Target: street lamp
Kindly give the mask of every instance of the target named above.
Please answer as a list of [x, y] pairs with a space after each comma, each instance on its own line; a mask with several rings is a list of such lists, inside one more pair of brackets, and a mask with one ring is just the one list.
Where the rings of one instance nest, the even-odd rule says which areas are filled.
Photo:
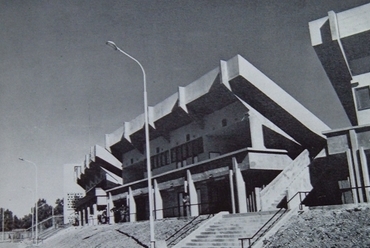
[[148, 111], [148, 106], [146, 80], [146, 74], [144, 69], [140, 62], [136, 59], [118, 47], [115, 43], [111, 41], [107, 41], [106, 44], [110, 47], [122, 53], [134, 61], [139, 65], [141, 69], [143, 74], [144, 92], [144, 106], [145, 132], [146, 150], [146, 154], [148, 181], [149, 206], [149, 210], [150, 232], [150, 247], [154, 248], [155, 241], [154, 236], [154, 229], [153, 206], [153, 199], [152, 188], [151, 175], [150, 152], [149, 136]]
[[[31, 236], [32, 240], [34, 237], [34, 233], [33, 229], [34, 223], [33, 224], [34, 218], [34, 213], [33, 209], [35, 209], [31, 207], [31, 217], [32, 215], [31, 224]], [[27, 189], [32, 192], [32, 199], [34, 199], [34, 191], [32, 189], [28, 188], [22, 187], [23, 189]]]
[[38, 201], [38, 173], [37, 166], [34, 162], [21, 158], [19, 158], [19, 160], [33, 164], [35, 167], [35, 189], [36, 205], [35, 216], [36, 214], [35, 223], [36, 228], [35, 231], [35, 236], [36, 244], [37, 246], [38, 240], [38, 209], [37, 205]]
[[4, 230], [4, 225], [5, 227], [4, 222], [5, 224], [4, 219], [4, 208], [1, 208], [2, 212], [2, 239], [4, 242], [4, 236], [5, 238], [4, 233], [5, 235]]

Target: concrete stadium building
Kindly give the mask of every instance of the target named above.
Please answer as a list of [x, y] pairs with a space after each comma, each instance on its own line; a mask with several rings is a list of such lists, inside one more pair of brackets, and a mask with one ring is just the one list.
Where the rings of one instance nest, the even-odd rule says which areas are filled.
[[[236, 224], [239, 218], [238, 228], [244, 230], [225, 241], [224, 247], [237, 247], [242, 241], [263, 242], [261, 238], [265, 233], [256, 238], [257, 231], [275, 216], [273, 210], [282, 207], [293, 210], [282, 218], [288, 221], [290, 217], [298, 212], [301, 203], [310, 206], [370, 202], [370, 196], [370, 81], [370, 3], [339, 13], [329, 11], [327, 16], [308, 23], [312, 45], [340, 100], [351, 124], [348, 128], [332, 130], [291, 96], [239, 54], [227, 61], [221, 61], [218, 67], [184, 87], [179, 87], [177, 92], [156, 105], [149, 107], [150, 150], [146, 152], [144, 120], [144, 113], [125, 123], [113, 133], [106, 135], [105, 147], [93, 146], [83, 165], [74, 171], [77, 184], [84, 189], [85, 195], [74, 206], [79, 215], [80, 224], [95, 224], [100, 211], [106, 210], [112, 222], [149, 220], [148, 178], [146, 164], [146, 155], [150, 151], [154, 214], [156, 220], [164, 218], [222, 213], [229, 216], [216, 215], [207, 225], [219, 226], [214, 235], [200, 235], [193, 234], [182, 240], [176, 247], [200, 247], [219, 240], [227, 227], [234, 233]], [[296, 197], [298, 192], [304, 192], [305, 198]], [[259, 221], [258, 226], [245, 230]], [[272, 225], [279, 225], [279, 221], [273, 221]], [[254, 220], [246, 223], [248, 217]], [[275, 226], [267, 232], [273, 232]]]
[[[232, 213], [242, 213], [273, 209], [285, 198], [293, 195], [298, 191], [309, 191], [313, 188], [310, 183], [309, 166], [312, 160], [322, 151], [326, 144], [326, 137], [321, 133], [331, 129], [260, 71], [238, 54], [227, 61], [219, 61], [221, 65], [185, 87], [179, 87], [177, 92], [156, 105], [149, 107], [150, 141], [150, 150], [154, 191], [154, 213], [156, 219], [182, 216], [188, 214], [193, 216], [224, 211]], [[128, 211], [126, 220], [132, 221], [145, 220], [149, 218], [148, 184], [147, 179], [144, 122], [144, 115], [140, 115], [122, 126], [113, 133], [106, 135], [106, 148], [95, 146], [87, 156], [82, 171], [77, 174], [77, 183], [86, 190], [86, 196], [76, 204], [82, 223], [88, 223], [91, 218], [95, 219], [98, 210], [125, 207]], [[184, 195], [189, 195], [189, 211], [183, 201]]]

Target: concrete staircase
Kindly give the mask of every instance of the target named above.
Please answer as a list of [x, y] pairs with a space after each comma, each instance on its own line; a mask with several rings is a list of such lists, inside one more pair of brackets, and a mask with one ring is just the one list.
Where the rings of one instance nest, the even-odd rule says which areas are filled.
[[286, 167], [277, 177], [260, 192], [261, 206], [261, 210], [264, 211], [276, 209], [278, 205], [286, 195], [288, 199], [291, 197], [298, 191], [311, 191], [312, 187], [310, 181], [309, 169], [308, 167], [310, 163], [309, 153], [306, 149]]
[[259, 212], [236, 214], [229, 214], [225, 213], [213, 218], [214, 220], [203, 226], [198, 229], [181, 242], [174, 246], [176, 248], [209, 247], [214, 247], [241, 248], [241, 243], [240, 238], [253, 236], [259, 228], [260, 229], [277, 211], [266, 211], [264, 212]]
[[65, 228], [59, 228], [51, 227], [47, 229], [42, 231], [38, 236], [39, 240], [44, 240], [54, 235], [60, 231], [64, 229]]
[[[268, 185], [260, 193], [259, 198], [261, 205], [260, 212], [241, 213], [237, 214], [220, 213], [192, 233], [187, 237], [177, 244], [174, 248], [210, 247], [241, 248], [241, 243], [240, 238], [250, 238], [273, 217], [274, 219], [265, 227], [267, 231], [261, 229], [260, 234], [250, 241], [255, 242], [259, 236], [259, 243], [268, 232], [271, 236], [271, 228], [277, 228], [281, 225], [280, 220], [284, 219], [288, 221], [284, 214], [286, 211], [280, 211], [275, 217], [274, 214], [278, 212], [277, 206], [285, 196], [288, 200], [295, 194], [300, 191], [311, 191], [312, 187], [310, 182], [309, 171], [310, 158], [307, 149], [298, 156]], [[297, 210], [300, 203], [300, 197], [296, 197], [288, 203], [288, 208]], [[244, 240], [244, 248], [249, 246], [248, 240]], [[297, 211], [288, 211], [289, 215], [297, 214]]]

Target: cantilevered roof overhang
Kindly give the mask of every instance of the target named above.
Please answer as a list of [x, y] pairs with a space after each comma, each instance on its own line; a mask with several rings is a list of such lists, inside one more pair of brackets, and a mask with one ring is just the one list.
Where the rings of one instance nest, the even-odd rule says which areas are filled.
[[326, 141], [325, 137], [321, 133], [326, 130], [331, 129], [291, 96], [251, 64], [240, 56], [233, 58], [232, 64], [239, 66], [233, 69], [235, 75], [229, 82], [232, 92], [241, 99], [250, 105], [260, 113], [309, 150], [313, 156], [320, 152], [325, 145]]
[[[320, 132], [331, 129], [266, 76], [241, 56], [238, 55], [228, 61], [221, 61], [220, 66], [192, 83], [184, 87], [179, 87], [178, 93], [171, 96], [160, 103], [149, 109], [150, 139], [161, 135], [166, 139], [169, 131], [176, 129], [193, 121], [202, 124], [202, 117], [226, 106], [240, 99], [247, 103], [280, 128], [298, 142], [306, 147], [315, 156], [325, 144], [325, 138]], [[144, 138], [144, 117], [141, 115], [131, 121], [125, 123], [121, 133], [115, 134], [115, 139], [110, 138], [108, 146], [112, 150], [121, 149], [120, 156], [129, 149], [137, 148], [143, 150]]]
[[92, 150], [91, 159], [98, 164], [103, 168], [117, 176], [122, 177], [122, 163], [109, 152], [105, 149], [98, 145], [95, 145]]

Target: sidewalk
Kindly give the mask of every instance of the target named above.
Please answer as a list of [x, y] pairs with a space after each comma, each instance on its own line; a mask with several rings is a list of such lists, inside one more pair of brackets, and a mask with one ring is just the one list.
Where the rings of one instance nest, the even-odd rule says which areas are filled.
[[21, 242], [13, 242], [15, 243], [9, 242], [1, 242], [0, 240], [0, 248], [26, 248], [33, 247], [31, 241], [27, 240], [25, 240]]

